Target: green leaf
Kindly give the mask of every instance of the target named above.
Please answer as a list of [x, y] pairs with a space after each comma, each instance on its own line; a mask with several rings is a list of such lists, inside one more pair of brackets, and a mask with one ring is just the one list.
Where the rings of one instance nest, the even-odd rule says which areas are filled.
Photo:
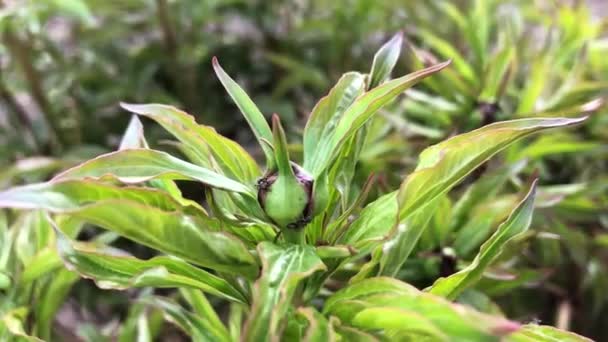
[[417, 83], [426, 77], [430, 76], [448, 66], [450, 62], [448, 61], [415, 72], [390, 81], [380, 86], [373, 89], [359, 97], [347, 108], [336, 125], [335, 129], [331, 135], [323, 135], [318, 143], [318, 150], [314, 155], [314, 159], [310, 161], [311, 168], [307, 168], [313, 175], [316, 178], [326, 169], [341, 152], [343, 144], [349, 140], [377, 111], [404, 91]]
[[456, 299], [463, 291], [476, 283], [482, 276], [485, 269], [495, 260], [501, 255], [504, 246], [511, 240], [526, 231], [531, 223], [536, 191], [536, 181], [534, 181], [525, 197], [513, 211], [507, 220], [500, 225], [497, 230], [482, 246], [479, 252], [471, 264], [464, 269], [447, 277], [439, 278], [427, 291], [431, 293], [445, 297], [449, 299]]
[[231, 97], [238, 107], [250, 126], [253, 132], [265, 154], [266, 158], [266, 163], [267, 169], [273, 169], [274, 165], [273, 153], [272, 148], [262, 141], [264, 138], [267, 142], [272, 141], [272, 132], [265, 118], [255, 104], [241, 87], [224, 71], [215, 57], [213, 57], [212, 64], [217, 76]]
[[93, 202], [115, 199], [122, 199], [132, 201], [167, 211], [183, 210], [187, 212], [203, 218], [207, 216], [203, 208], [192, 201], [185, 201], [186, 205], [180, 203], [166, 193], [152, 188], [130, 187], [120, 187], [92, 180], [75, 180], [57, 181], [28, 185], [12, 188], [0, 193], [0, 207], [23, 209], [42, 209], [58, 213], [71, 211], [87, 205]]
[[159, 297], [152, 297], [144, 299], [144, 302], [161, 310], [166, 320], [167, 320], [174, 324], [181, 329], [194, 341], [206, 341], [231, 342], [230, 336], [226, 333], [225, 329], [219, 329], [203, 317], [200, 317], [185, 309], [172, 301]]
[[333, 134], [337, 124], [346, 109], [355, 101], [358, 96], [364, 92], [364, 75], [354, 72], [350, 72], [343, 75], [329, 93], [318, 102], [313, 109], [307, 122], [304, 132], [303, 140], [304, 150], [304, 168], [307, 170], [315, 170], [318, 166], [312, 162], [322, 159], [317, 154], [319, 150], [319, 143], [323, 137]]
[[572, 125], [582, 122], [586, 117], [576, 119], [548, 118], [522, 119], [495, 123], [470, 132], [456, 136], [424, 150], [420, 155], [419, 162], [414, 173], [410, 174], [402, 184], [398, 195], [400, 206], [399, 218], [403, 219], [424, 205], [430, 200], [448, 191], [469, 173], [488, 159], [517, 140], [544, 129]]
[[59, 269], [53, 276], [50, 282], [46, 284], [41, 292], [41, 296], [34, 307], [36, 314], [36, 327], [37, 335], [49, 341], [51, 337], [51, 332], [56, 315], [58, 311], [65, 302], [68, 295], [73, 285], [77, 282], [79, 278], [77, 274], [66, 269]]
[[316, 255], [312, 246], [302, 245], [291, 245], [279, 246], [269, 242], [263, 242], [258, 245], [258, 252], [262, 261], [262, 275], [255, 285], [253, 296], [254, 300], [250, 315], [245, 327], [243, 341], [266, 341], [272, 336], [280, 335], [280, 328], [282, 320], [286, 318], [287, 313], [294, 295], [300, 282], [314, 273], [326, 269], [320, 258]]
[[195, 267], [179, 259], [164, 256], [160, 256], [147, 260], [143, 260], [132, 257], [124, 252], [106, 246], [89, 243], [71, 241], [64, 235], [58, 231], [57, 246], [60, 255], [68, 268], [77, 272], [83, 277], [93, 279], [100, 288], [107, 289], [117, 289], [121, 290], [133, 287], [154, 287], [161, 288], [184, 287], [195, 288], [229, 300], [245, 303], [246, 301], [242, 294], [223, 279], [201, 269]]
[[455, 236], [452, 246], [459, 257], [466, 257], [479, 248], [484, 241], [488, 238], [501, 222], [505, 220], [518, 204], [519, 200], [515, 195], [507, 195], [494, 198], [488, 196], [486, 202], [474, 208], [470, 214], [470, 218], [466, 222], [461, 225], [457, 226], [459, 229]]
[[[343, 324], [354, 325], [367, 332], [374, 333], [381, 329], [383, 333], [396, 334], [397, 336], [412, 335], [421, 338], [420, 333], [437, 337], [446, 336], [451, 340], [466, 341], [492, 341], [497, 337], [509, 334], [519, 328], [518, 324], [499, 317], [493, 317], [475, 311], [468, 307], [451, 303], [443, 298], [422, 292], [412, 286], [392, 278], [379, 277], [363, 280], [340, 290], [327, 299], [324, 309], [325, 315], [336, 315]], [[404, 318], [414, 319], [417, 323], [401, 321], [401, 326], [397, 325], [394, 314]]]
[[123, 136], [119, 145], [119, 150], [141, 148], [147, 149], [149, 147], [144, 135], [143, 126], [141, 122], [136, 115], [133, 115], [125, 132]]
[[95, 203], [70, 211], [71, 215], [109, 230], [134, 241], [201, 266], [224, 272], [241, 275], [253, 279], [258, 273], [258, 268], [255, 260], [241, 241], [229, 234], [222, 232], [209, 230], [208, 222], [196, 217], [186, 215], [180, 211], [169, 212], [128, 200], [107, 200]]
[[50, 272], [53, 272], [62, 266], [62, 262], [59, 256], [55, 250], [49, 247], [46, 247], [33, 256], [33, 257], [24, 269], [20, 279], [23, 284], [26, 284], [31, 282]]
[[466, 80], [471, 85], [477, 85], [477, 80], [474, 71], [470, 64], [451, 43], [427, 30], [420, 29], [414, 32], [419, 37], [423, 43], [427, 45], [437, 52], [442, 58], [452, 60], [455, 68], [458, 72], [460, 77]]
[[133, 104], [121, 103], [122, 107], [127, 110], [151, 118], [172, 134], [187, 148], [196, 156], [196, 160], [208, 160], [212, 156], [214, 163], [208, 162], [201, 166], [212, 168], [217, 167], [217, 171], [243, 182], [253, 182], [261, 173], [253, 158], [237, 143], [219, 134], [211, 127], [197, 124], [192, 116], [174, 107], [160, 104]]
[[507, 337], [505, 341], [520, 342], [592, 342], [592, 340], [574, 333], [558, 329], [554, 327], [534, 324], [528, 324], [523, 326], [520, 330]]
[[199, 181], [212, 187], [216, 188], [255, 196], [253, 189], [245, 185], [205, 168], [183, 161], [164, 152], [144, 149], [129, 149], [105, 154], [70, 169], [56, 176], [53, 181], [72, 179], [93, 178], [98, 179], [115, 178], [125, 183], [139, 183], [158, 178]]
[[336, 334], [332, 326], [326, 317], [313, 308], [307, 307], [302, 307], [297, 310], [297, 314], [305, 318], [308, 323], [302, 341], [308, 342], [327, 341], [336, 341]]
[[391, 40], [384, 44], [377, 52], [374, 57], [370, 74], [370, 79], [368, 89], [373, 89], [390, 77], [390, 74], [395, 66], [400, 55], [403, 37], [403, 32], [399, 32], [391, 38]]
[[413, 338], [418, 338], [423, 339], [427, 338], [433, 341], [449, 341], [449, 338], [445, 335], [434, 325], [432, 321], [417, 313], [412, 311], [399, 308], [394, 308], [372, 307], [361, 311], [353, 317], [352, 325], [357, 328], [369, 331], [380, 330], [384, 330], [386, 335], [394, 339], [396, 334], [405, 332]]
[[383, 239], [395, 222], [398, 210], [397, 191], [384, 195], [366, 206], [361, 212], [359, 216], [346, 231], [338, 241], [338, 243], [346, 245], [351, 245], [360, 250], [369, 252], [370, 245]]
[[368, 205], [339, 242], [343, 244], [349, 244], [362, 251], [369, 252], [371, 246], [378, 241], [390, 237], [383, 245], [388, 245], [393, 256], [383, 255], [383, 274], [395, 274], [416, 244], [424, 228], [418, 220], [432, 215], [432, 206], [433, 200], [446, 193], [468, 174], [488, 159], [517, 140], [544, 129], [576, 124], [586, 119], [586, 117], [575, 119], [559, 119], [545, 118], [513, 120], [492, 124], [470, 132], [456, 136], [426, 149], [421, 153], [417, 169], [405, 179], [396, 195], [399, 205], [396, 211], [394, 200], [395, 193], [388, 194]]
[[[198, 317], [203, 317], [209, 325], [213, 326], [214, 330], [221, 331], [223, 336], [230, 336], [227, 328], [219, 318], [218, 314], [202, 292], [194, 289], [185, 288], [181, 288], [180, 293], [192, 308]], [[235, 302], [230, 303], [235, 305]]]

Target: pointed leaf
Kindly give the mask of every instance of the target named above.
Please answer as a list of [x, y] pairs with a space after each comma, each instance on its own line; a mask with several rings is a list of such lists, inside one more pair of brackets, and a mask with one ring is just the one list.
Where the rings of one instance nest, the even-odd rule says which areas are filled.
[[531, 223], [536, 189], [536, 181], [534, 181], [531, 186], [527, 194], [517, 207], [516, 207], [507, 220], [500, 225], [497, 230], [481, 248], [479, 252], [471, 264], [464, 269], [456, 273], [444, 278], [440, 278], [427, 290], [431, 293], [445, 297], [449, 299], [456, 299], [463, 291], [471, 286], [481, 278], [484, 271], [502, 252], [504, 246], [511, 240], [526, 231]]
[[370, 74], [369, 89], [373, 89], [390, 77], [390, 74], [395, 66], [400, 55], [403, 38], [403, 32], [399, 32], [391, 38], [391, 40], [384, 44], [377, 52], [374, 57]]
[[119, 150], [139, 148], [149, 148], [144, 136], [143, 127], [142, 123], [136, 115], [133, 115], [125, 132], [122, 138], [119, 146]]
[[268, 141], [272, 141], [272, 132], [265, 118], [255, 104], [241, 87], [224, 71], [215, 57], [213, 57], [212, 64], [217, 76], [249, 124], [253, 132], [265, 154], [268, 169], [272, 169], [274, 165], [272, 149], [261, 141], [261, 139], [265, 139]]

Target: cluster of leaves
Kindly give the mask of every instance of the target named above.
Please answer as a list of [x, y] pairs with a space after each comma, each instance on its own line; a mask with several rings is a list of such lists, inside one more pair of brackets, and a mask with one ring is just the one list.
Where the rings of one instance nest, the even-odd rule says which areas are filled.
[[[498, 261], [518, 253], [514, 247], [528, 237], [534, 206], [555, 204], [551, 191], [538, 187], [536, 177], [518, 184], [520, 195], [504, 196], [490, 203], [485, 199], [498, 194], [500, 186], [520, 170], [517, 165], [497, 170], [469, 188], [452, 209], [447, 193], [488, 159], [536, 132], [582, 123], [586, 118], [537, 117], [499, 122], [451, 137], [422, 151], [416, 167], [396, 189], [368, 202], [367, 197], [374, 183], [370, 180], [357, 192], [351, 187], [373, 120], [384, 107], [409, 88], [449, 67], [449, 62], [439, 63], [395, 79], [389, 80], [401, 48], [394, 38], [376, 53], [370, 73], [347, 72], [312, 111], [303, 134], [301, 166], [297, 165], [278, 116], [274, 115], [271, 128], [253, 101], [214, 59], [212, 63], [219, 80], [242, 113], [258, 142], [265, 158], [264, 172], [244, 148], [207, 126], [196, 123], [190, 115], [171, 106], [122, 104], [125, 109], [156, 122], [177, 139], [176, 145], [188, 161], [148, 147], [138, 116], [133, 117], [117, 151], [104, 154], [64, 171], [47, 182], [14, 187], [0, 193], [0, 207], [34, 211], [24, 214], [11, 210], [3, 222], [32, 217], [40, 223], [3, 225], [3, 294], [53, 286], [58, 279], [49, 275], [63, 265], [105, 289], [148, 288], [180, 288], [168, 296], [143, 290], [119, 337], [154, 337], [158, 324], [150, 312], [159, 312], [194, 340], [355, 340], [509, 340], [516, 341], [587, 340], [582, 337], [546, 325], [524, 324], [506, 319], [477, 286], [487, 279], [482, 276]], [[416, 251], [443, 244], [453, 227], [460, 228], [454, 244], [475, 257], [466, 267], [445, 274], [423, 290], [397, 279], [414, 268], [403, 266]], [[28, 313], [19, 302], [3, 314], [0, 334], [35, 340], [27, 334], [49, 337], [48, 320], [56, 305], [41, 313]], [[174, 181], [187, 180], [205, 184], [206, 207], [184, 197]], [[293, 216], [291, 207], [300, 201], [300, 193], [294, 190], [305, 183], [284, 181], [303, 172], [310, 177], [311, 189], [305, 192], [306, 210]], [[138, 258], [114, 243], [119, 236], [156, 251], [153, 258]], [[24, 227], [30, 227], [40, 244], [25, 259], [16, 244]], [[84, 242], [78, 238], [85, 222], [108, 231]], [[282, 201], [266, 201], [272, 196], [284, 196]], [[66, 281], [58, 285], [65, 291], [72, 282]], [[49, 291], [38, 290], [42, 299]], [[492, 204], [491, 210], [477, 206]]]

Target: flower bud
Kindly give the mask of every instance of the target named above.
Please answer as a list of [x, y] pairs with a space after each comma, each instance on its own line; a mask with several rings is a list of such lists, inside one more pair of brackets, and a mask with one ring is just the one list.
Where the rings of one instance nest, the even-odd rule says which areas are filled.
[[306, 225], [310, 220], [313, 207], [312, 195], [313, 185], [313, 181], [312, 176], [296, 164], [291, 163], [292, 172], [281, 173], [280, 171], [275, 171], [268, 174], [258, 181], [258, 201], [270, 219], [281, 227], [292, 228], [300, 228]]

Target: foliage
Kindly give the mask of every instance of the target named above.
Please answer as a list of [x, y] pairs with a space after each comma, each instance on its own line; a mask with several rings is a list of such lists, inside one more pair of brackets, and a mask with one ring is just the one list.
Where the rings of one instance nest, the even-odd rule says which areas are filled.
[[[473, 287], [493, 261], [503, 256], [509, 243], [524, 235], [530, 224], [536, 196], [536, 179], [526, 186], [520, 202], [514, 202], [512, 213], [488, 240], [468, 268], [440, 280], [424, 292], [398, 280], [384, 277], [397, 275], [438, 212], [441, 200], [456, 184], [491, 157], [528, 135], [547, 129], [578, 124], [586, 118], [533, 118], [499, 122], [453, 137], [422, 151], [417, 167], [396, 190], [369, 203], [353, 220], [352, 216], [366, 203], [363, 199], [350, 197], [342, 186], [351, 182], [368, 125], [379, 110], [408, 88], [449, 66], [447, 61], [386, 82], [400, 49], [399, 35], [378, 51], [370, 75], [348, 73], [316, 106], [304, 133], [304, 141], [318, 140], [319, 148], [305, 148], [302, 167], [293, 161], [280, 119], [276, 114], [270, 127], [255, 104], [214, 60], [215, 71], [255, 134], [267, 160], [263, 174], [246, 151], [208, 127], [197, 124], [188, 114], [168, 105], [122, 105], [126, 109], [155, 120], [173, 134], [189, 162], [149, 148], [137, 117], [133, 117], [118, 151], [108, 153], [64, 171], [48, 182], [15, 187], [0, 193], [0, 207], [45, 210], [51, 217], [38, 213], [41, 222], [54, 228], [39, 232], [56, 239], [54, 259], [61, 259], [67, 268], [109, 290], [133, 287], [178, 288], [185, 306], [157, 296], [147, 296], [141, 302], [158, 310], [195, 340], [231, 340], [237, 337], [247, 341], [287, 339], [321, 340], [332, 338], [462, 340], [525, 339], [530, 334], [541, 336], [546, 328], [534, 325], [527, 326], [447, 301]], [[150, 259], [137, 258], [101, 239], [85, 242], [75, 240], [77, 231], [56, 222], [66, 218], [89, 223], [161, 253]], [[208, 210], [182, 196], [174, 181], [183, 179], [204, 183]], [[26, 316], [17, 317], [5, 314], [6, 335], [27, 335], [22, 326]], [[207, 297], [229, 304], [231, 309], [226, 326]], [[7, 281], [21, 281], [11, 269]], [[335, 291], [326, 285], [337, 281], [342, 289]], [[557, 336], [569, 334], [555, 330]]]
[[[294, 2], [202, 1], [124, 1], [115, 6], [103, 1], [59, 0], [3, 5], [0, 17], [3, 58], [0, 77], [0, 101], [9, 114], [1, 125], [0, 174], [0, 264], [0, 340], [62, 340], [76, 335], [83, 340], [165, 340], [185, 336], [193, 340], [587, 340], [565, 329], [604, 341], [606, 268], [607, 147], [605, 34], [607, 25], [582, 3], [478, 0], [411, 2], [361, 0], [331, 3], [313, 0]], [[58, 324], [75, 303], [82, 314], [70, 328]], [[382, 38], [388, 41], [373, 55]], [[218, 79], [206, 78], [213, 68]]]

